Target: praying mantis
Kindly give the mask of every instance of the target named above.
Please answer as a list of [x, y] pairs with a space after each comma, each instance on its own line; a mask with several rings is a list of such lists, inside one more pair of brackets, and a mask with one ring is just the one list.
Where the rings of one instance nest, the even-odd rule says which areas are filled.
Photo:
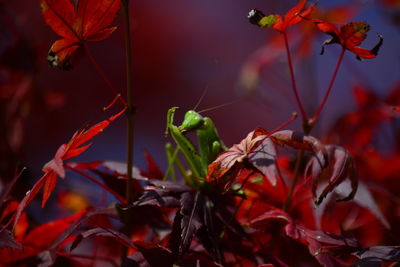
[[[176, 143], [176, 148], [174, 152], [171, 144], [167, 144], [166, 148], [168, 157], [169, 165], [165, 178], [166, 178], [169, 172], [171, 172], [174, 180], [173, 167], [175, 161], [186, 182], [194, 186], [200, 186], [207, 175], [208, 165], [215, 160], [220, 153], [227, 150], [219, 136], [216, 128], [213, 122], [210, 118], [201, 116], [197, 111], [190, 110], [185, 113], [182, 124], [179, 126], [174, 125], [174, 115], [178, 107], [173, 107], [168, 110], [167, 117], [166, 135], [170, 134]], [[185, 135], [185, 134], [193, 131], [196, 133], [198, 142], [199, 150]], [[177, 158], [177, 155], [180, 150], [187, 163], [190, 173], [186, 172]]]

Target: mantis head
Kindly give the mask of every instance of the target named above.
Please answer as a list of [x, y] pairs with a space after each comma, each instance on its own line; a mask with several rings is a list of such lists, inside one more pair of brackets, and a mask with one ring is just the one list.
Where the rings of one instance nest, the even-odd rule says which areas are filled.
[[187, 111], [184, 117], [184, 119], [182, 123], [179, 127], [179, 131], [180, 130], [183, 132], [192, 130], [196, 130], [202, 127], [204, 123], [204, 119], [200, 114], [193, 110], [188, 110], [190, 111]]

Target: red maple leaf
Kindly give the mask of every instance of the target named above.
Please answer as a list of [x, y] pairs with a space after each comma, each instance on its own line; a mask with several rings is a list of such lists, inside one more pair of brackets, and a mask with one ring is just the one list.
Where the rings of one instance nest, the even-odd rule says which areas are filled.
[[3, 248], [0, 252], [0, 265], [4, 266], [10, 264], [20, 264], [32, 257], [40, 257], [40, 253], [46, 250], [50, 249], [57, 237], [61, 234], [74, 222], [83, 215], [87, 211], [83, 211], [72, 216], [55, 221], [40, 225], [36, 227], [25, 236], [21, 237], [21, 244], [23, 248], [21, 250], [9, 248]]
[[[315, 202], [318, 206], [322, 202], [324, 198], [345, 180], [348, 179], [351, 181], [351, 192], [346, 196], [336, 201], [343, 201], [353, 199], [357, 191], [358, 185], [358, 179], [357, 174], [352, 157], [348, 151], [341, 147], [332, 145], [329, 145], [324, 147], [327, 152], [325, 157], [315, 157], [311, 158], [306, 167], [306, 173], [310, 172], [312, 180], [312, 191]], [[328, 179], [329, 181], [319, 196], [317, 198], [317, 188], [319, 181], [324, 178]]]
[[[291, 216], [281, 209], [271, 209], [262, 214], [250, 222], [251, 227], [262, 230], [267, 233], [271, 229], [280, 232], [280, 238], [286, 236], [298, 241], [308, 247], [310, 253], [322, 266], [339, 266], [339, 259], [334, 255], [345, 255], [361, 249], [359, 242], [355, 238], [338, 235], [318, 230], [313, 230], [306, 227], [292, 218]], [[256, 235], [262, 235], [262, 231], [257, 231]], [[278, 227], [271, 228], [274, 224]]]
[[248, 17], [251, 23], [259, 26], [263, 28], [265, 27], [272, 28], [280, 32], [284, 32], [288, 27], [296, 24], [302, 21], [304, 17], [308, 15], [312, 10], [313, 7], [309, 7], [305, 9], [306, 0], [300, 0], [294, 7], [287, 12], [283, 18], [278, 14], [274, 14], [266, 16], [259, 10], [255, 9], [250, 11]]
[[342, 25], [339, 30], [334, 24], [321, 20], [312, 19], [311, 21], [315, 23], [316, 27], [321, 31], [332, 36], [332, 39], [324, 42], [321, 53], [322, 55], [324, 51], [324, 46], [327, 45], [336, 43], [342, 45], [343, 48], [352, 52], [356, 54], [358, 60], [359, 59], [364, 58], [371, 59], [376, 57], [380, 48], [383, 43], [383, 37], [380, 35], [378, 35], [380, 41], [370, 50], [363, 48], [357, 47], [366, 39], [367, 33], [370, 29], [370, 25], [365, 22], [352, 22]]
[[116, 15], [120, 7], [120, 0], [105, 0], [101, 1], [93, 0], [79, 0], [75, 7], [71, 0], [41, 0], [40, 5], [45, 22], [50, 26], [55, 33], [63, 38], [56, 41], [51, 47], [48, 54], [48, 61], [51, 66], [60, 68], [66, 70], [71, 68], [74, 61], [80, 53], [85, 43], [90, 42], [101, 41], [107, 38], [117, 28], [110, 26]]
[[275, 186], [279, 177], [279, 171], [276, 164], [277, 154], [275, 145], [285, 146], [289, 146], [296, 149], [304, 149], [316, 153], [317, 158], [321, 159], [326, 153], [324, 146], [314, 137], [290, 130], [282, 130], [270, 134], [262, 128], [258, 128], [254, 131], [250, 132], [246, 138], [242, 140], [240, 144], [236, 144], [218, 156], [217, 159], [208, 166], [208, 172], [207, 181], [213, 181], [218, 180], [229, 172], [233, 172], [242, 169], [251, 169], [256, 172], [260, 173], [268, 179], [273, 186]]
[[125, 110], [125, 108], [120, 112], [97, 124], [87, 129], [84, 128], [76, 132], [67, 144], [64, 144], [59, 147], [54, 158], [44, 165], [43, 170], [45, 173], [27, 194], [20, 203], [15, 216], [14, 227], [17, 223], [22, 212], [38, 193], [43, 186], [43, 192], [42, 207], [45, 205], [55, 187], [57, 180], [57, 176], [65, 178], [64, 160], [75, 157], [83, 153], [91, 144], [87, 144], [92, 138], [102, 132], [105, 128], [109, 126], [111, 122], [121, 115]]

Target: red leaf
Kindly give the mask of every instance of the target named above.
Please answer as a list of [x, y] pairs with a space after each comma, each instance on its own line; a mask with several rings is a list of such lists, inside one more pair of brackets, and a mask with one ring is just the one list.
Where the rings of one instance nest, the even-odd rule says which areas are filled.
[[53, 159], [44, 165], [43, 170], [43, 171], [47, 172], [51, 172], [51, 171], [55, 173], [59, 176], [63, 178], [65, 177], [65, 170], [63, 164], [63, 158], [65, 154], [66, 149], [67, 145], [63, 144], [58, 149]]
[[380, 265], [379, 261], [380, 262], [383, 261], [400, 262], [400, 246], [374, 246], [364, 249], [363, 249], [353, 254], [361, 259], [360, 261], [355, 262], [350, 266], [375, 266], [375, 263], [379, 263], [376, 265]]
[[212, 181], [220, 178], [227, 172], [233, 168], [236, 163], [242, 163], [244, 159], [246, 159], [248, 155], [259, 141], [263, 140], [267, 136], [254, 136], [255, 131], [253, 131], [248, 134], [246, 138], [241, 141], [240, 144], [236, 144], [226, 151], [220, 154], [214, 162], [209, 165], [208, 170], [208, 175], [207, 179]]
[[21, 249], [22, 249], [22, 246], [16, 241], [13, 238], [11, 231], [7, 229], [4, 229], [4, 230], [0, 232], [0, 249], [6, 248]]
[[145, 153], [144, 153], [147, 164], [147, 169], [146, 171], [142, 171], [142, 175], [151, 179], [155, 179], [162, 180], [164, 176], [158, 165], [156, 163], [150, 154], [146, 150]]
[[49, 177], [49, 173], [45, 173], [39, 180], [40, 181], [36, 182], [32, 189], [26, 193], [26, 195], [22, 200], [19, 205], [16, 212], [14, 222], [13, 228], [15, 228], [23, 212], [27, 206], [33, 199], [38, 193], [44, 184], [47, 177], [48, 175]]
[[55, 157], [44, 166], [43, 170], [45, 173], [29, 192], [28, 192], [21, 202], [17, 210], [14, 221], [14, 228], [20, 217], [22, 212], [38, 193], [44, 185], [44, 192], [42, 202], [42, 207], [45, 205], [55, 187], [57, 174], [62, 177], [65, 176], [65, 171], [63, 165], [63, 160], [80, 155], [82, 153], [90, 146], [90, 144], [84, 145], [88, 141], [101, 132], [114, 120], [122, 114], [125, 110], [125, 108], [120, 112], [97, 124], [86, 130], [80, 130], [76, 132], [68, 143], [60, 146], [56, 153]]
[[86, 130], [83, 129], [76, 132], [66, 146], [65, 153], [62, 159], [65, 160], [79, 155], [85, 151], [90, 145], [90, 144], [83, 146], [82, 145], [90, 140], [95, 136], [102, 132], [106, 127], [108, 127], [111, 122], [117, 118], [123, 113], [125, 112], [126, 108], [120, 111], [120, 112], [97, 124]]
[[44, 185], [43, 192], [42, 204], [42, 208], [44, 207], [51, 194], [55, 187], [57, 180], [57, 174], [54, 172], [49, 172]]
[[[369, 210], [387, 229], [391, 229], [389, 223], [379, 208], [377, 202], [375, 201], [373, 196], [365, 183], [359, 182], [357, 192], [354, 197], [353, 201], [360, 206], [365, 208]], [[349, 181], [344, 181], [333, 190], [340, 196], [344, 198], [349, 195], [351, 190], [351, 186]], [[321, 214], [317, 214], [316, 219], [319, 220], [321, 216]], [[322, 213], [325, 208], [321, 207], [322, 209], [319, 213]]]
[[[220, 155], [213, 163], [209, 165], [207, 180], [214, 180], [218, 179], [228, 172], [234, 169], [238, 164], [242, 164], [240, 168], [249, 168], [262, 174], [274, 186], [276, 186], [279, 173], [276, 163], [277, 154], [274, 143], [272, 141], [268, 136], [266, 131], [260, 128], [259, 128], [254, 131], [250, 132], [246, 138], [242, 140], [240, 144], [232, 146], [230, 149], [220, 154]], [[226, 181], [228, 184], [233, 181]], [[236, 175], [232, 175], [233, 178]]]
[[254, 227], [268, 231], [269, 227], [274, 223], [279, 223], [284, 229], [284, 234], [292, 238], [299, 241], [306, 245], [311, 255], [315, 257], [323, 266], [337, 266], [337, 259], [333, 257], [333, 252], [341, 251], [348, 254], [360, 249], [359, 243], [355, 239], [341, 236], [321, 231], [311, 230], [296, 222], [285, 212], [279, 209], [275, 209], [266, 212], [249, 223]]
[[101, 1], [93, 0], [79, 0], [75, 9], [73, 3], [69, 0], [41, 0], [40, 3], [44, 20], [52, 29], [57, 34], [63, 38], [55, 42], [50, 49], [48, 59], [51, 66], [67, 69], [71, 68], [76, 58], [85, 42], [101, 41], [107, 38], [116, 28], [110, 26], [116, 15], [120, 6], [120, 0], [105, 0]]
[[296, 5], [285, 14], [283, 22], [284, 30], [288, 27], [298, 23], [302, 21], [303, 17], [307, 16], [311, 12], [313, 7], [312, 6], [305, 9], [304, 10], [305, 3], [306, 5], [306, 0], [300, 0]]
[[0, 255], [0, 263], [5, 264], [10, 264], [29, 257], [35, 256], [46, 250], [51, 249], [52, 244], [60, 234], [61, 234], [75, 221], [84, 213], [79, 213], [69, 217], [59, 220], [50, 222], [39, 226], [35, 228], [29, 233], [21, 240], [24, 250], [7, 249], [1, 250]]
[[264, 140], [258, 144], [256, 148], [250, 153], [249, 152], [248, 158], [251, 164], [262, 173], [265, 177], [270, 182], [272, 186], [276, 186], [279, 173], [276, 160], [277, 156], [277, 152], [272, 140], [264, 135]]
[[298, 149], [302, 149], [314, 152], [324, 152], [324, 147], [319, 140], [312, 136], [306, 135], [300, 132], [288, 130], [283, 130], [274, 133], [270, 136], [271, 140], [276, 144], [282, 146], [287, 145], [293, 148]]
[[50, 222], [39, 226], [32, 230], [26, 237], [22, 243], [34, 244], [37, 249], [48, 249], [55, 239], [61, 234], [73, 223], [81, 217], [87, 211], [83, 211], [72, 216], [55, 221]]
[[277, 183], [277, 179], [279, 176], [279, 170], [276, 163], [277, 154], [274, 143], [282, 146], [287, 145], [297, 149], [302, 149], [311, 151], [317, 154], [317, 158], [323, 158], [326, 153], [324, 146], [315, 138], [311, 136], [305, 135], [299, 132], [287, 130], [278, 131], [270, 135], [264, 130], [259, 128], [249, 134], [246, 138], [242, 140], [240, 144], [232, 146], [231, 148], [224, 152], [212, 163], [208, 166], [208, 175], [207, 179], [211, 181], [216, 180], [220, 178], [229, 171], [233, 171], [238, 164], [242, 164], [237, 169], [248, 168], [263, 174], [274, 187]]
[[112, 229], [98, 228], [95, 228], [88, 230], [78, 235], [73, 242], [71, 246], [70, 251], [71, 251], [76, 248], [81, 241], [86, 238], [94, 236], [103, 236], [110, 237], [114, 239], [123, 245], [128, 246], [126, 247], [136, 248], [133, 242], [124, 234], [120, 232], [116, 231]]
[[370, 50], [362, 48], [356, 47], [364, 41], [370, 28], [369, 24], [362, 22], [352, 22], [345, 24], [338, 30], [336, 26], [324, 20], [320, 20], [312, 19], [317, 28], [321, 31], [332, 36], [332, 39], [324, 42], [323, 47], [321, 54], [323, 54], [324, 50], [324, 46], [327, 45], [336, 43], [341, 44], [343, 48], [348, 50], [356, 54], [358, 59], [364, 58], [371, 59], [376, 57], [380, 48], [383, 43], [383, 37], [380, 35], [378, 35], [379, 39], [378, 43]]
[[172, 266], [175, 261], [175, 258], [172, 254], [170, 250], [162, 246], [158, 245], [148, 242], [140, 241], [136, 241], [134, 244], [142, 254], [144, 257], [148, 262], [150, 266], [158, 267], [167, 266]]
[[339, 36], [339, 31], [336, 26], [331, 23], [330, 23], [326, 21], [320, 20], [312, 20], [315, 24], [318, 29], [323, 32], [332, 36], [332, 37]]

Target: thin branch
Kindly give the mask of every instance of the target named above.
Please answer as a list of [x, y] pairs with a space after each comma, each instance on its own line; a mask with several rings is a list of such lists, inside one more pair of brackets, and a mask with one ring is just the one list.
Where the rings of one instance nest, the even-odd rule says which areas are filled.
[[126, 198], [129, 204], [133, 201], [132, 187], [132, 169], [134, 158], [134, 123], [135, 109], [133, 105], [133, 76], [132, 53], [132, 45], [130, 27], [129, 4], [129, 0], [123, 0], [123, 15], [125, 27], [124, 27], [126, 58], [126, 77], [127, 87], [126, 85], [127, 93], [127, 109], [126, 113], [127, 119], [127, 175]]
[[301, 102], [298, 91], [295, 78], [293, 66], [292, 62], [291, 55], [289, 47], [287, 35], [285, 31], [281, 34], [283, 34], [287, 56], [290, 74], [291, 77], [292, 87], [296, 100], [298, 106], [300, 110], [300, 111], [303, 121], [307, 121], [307, 116], [305, 112], [304, 108]]

